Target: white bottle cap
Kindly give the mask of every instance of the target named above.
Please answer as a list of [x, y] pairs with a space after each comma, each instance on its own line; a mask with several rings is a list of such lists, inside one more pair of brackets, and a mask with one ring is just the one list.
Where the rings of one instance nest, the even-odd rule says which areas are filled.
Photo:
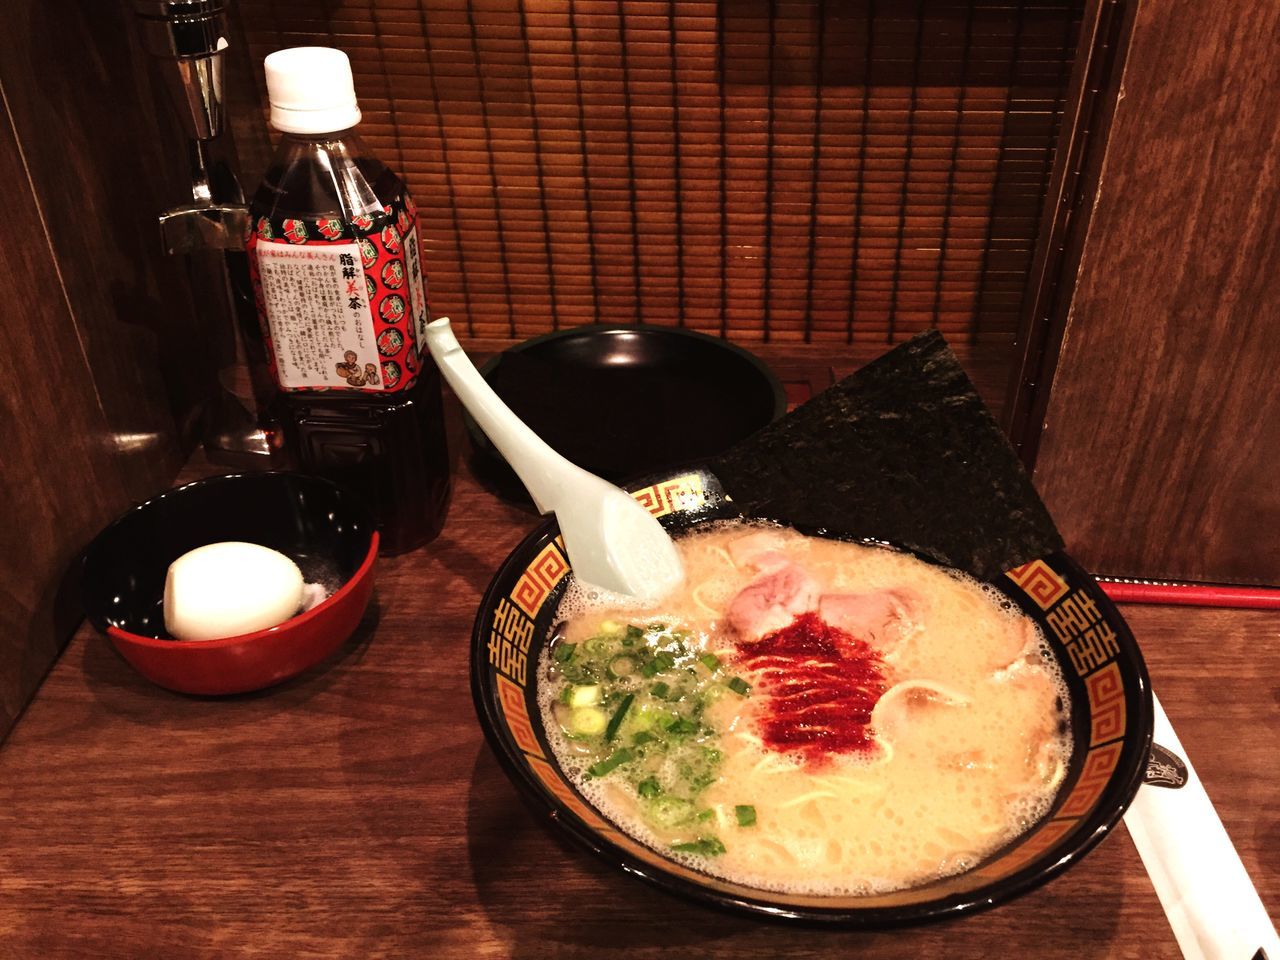
[[318, 134], [348, 129], [360, 122], [361, 114], [357, 104], [349, 58], [342, 50], [326, 47], [296, 47], [279, 50], [268, 55], [264, 63], [272, 126], [285, 133]]

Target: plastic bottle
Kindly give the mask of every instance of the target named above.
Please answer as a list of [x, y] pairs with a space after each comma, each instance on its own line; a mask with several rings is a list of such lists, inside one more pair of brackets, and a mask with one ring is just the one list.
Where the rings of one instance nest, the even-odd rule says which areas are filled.
[[384, 553], [401, 553], [431, 540], [443, 524], [450, 487], [439, 374], [425, 347], [423, 332], [430, 319], [414, 207], [401, 180], [368, 152], [354, 130], [360, 119], [349, 60], [343, 51], [318, 46], [279, 50], [265, 59], [272, 125], [283, 134], [275, 155], [252, 202], [248, 250], [254, 291], [273, 377], [279, 389], [271, 410], [281, 424], [286, 451], [301, 469], [352, 487], [366, 496], [379, 515]]

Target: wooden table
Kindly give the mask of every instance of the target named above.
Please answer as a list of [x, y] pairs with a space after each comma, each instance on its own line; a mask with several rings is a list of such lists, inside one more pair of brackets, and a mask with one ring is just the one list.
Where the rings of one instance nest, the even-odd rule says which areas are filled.
[[[474, 611], [494, 568], [536, 520], [530, 512], [491, 497], [459, 461], [449, 521], [439, 539], [419, 553], [380, 561], [375, 602], [353, 641], [323, 665], [271, 691], [225, 699], [196, 699], [168, 693], [139, 678], [93, 631], [81, 629], [0, 752], [0, 958], [77, 958], [510, 957], [752, 958], [899, 957], [1176, 958], [1177, 947], [1132, 844], [1121, 828], [1085, 860], [1048, 886], [984, 915], [913, 930], [867, 933], [807, 929], [746, 919], [687, 904], [617, 872], [565, 842], [526, 810], [485, 745], [469, 699], [467, 650]], [[1129, 606], [1124, 610], [1146, 654], [1156, 688], [1267, 904], [1280, 906], [1280, 806], [1273, 771], [1280, 734], [1280, 617], [1258, 612]]]

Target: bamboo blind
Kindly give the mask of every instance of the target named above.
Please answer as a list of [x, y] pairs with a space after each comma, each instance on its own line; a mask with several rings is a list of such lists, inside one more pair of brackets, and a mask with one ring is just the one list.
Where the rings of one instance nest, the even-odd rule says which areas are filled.
[[433, 311], [462, 321], [471, 336], [520, 337], [590, 322], [676, 324], [745, 341], [896, 341], [932, 325], [961, 342], [1008, 342], [1014, 335], [1039, 225], [1081, 12], [1081, 0], [942, 2], [938, 0], [683, 0], [239, 0], [241, 43], [257, 73], [258, 101], [232, 104], [246, 174], [263, 168], [261, 58], [278, 47], [316, 43], [340, 46], [351, 55], [369, 145], [405, 177], [420, 207]]

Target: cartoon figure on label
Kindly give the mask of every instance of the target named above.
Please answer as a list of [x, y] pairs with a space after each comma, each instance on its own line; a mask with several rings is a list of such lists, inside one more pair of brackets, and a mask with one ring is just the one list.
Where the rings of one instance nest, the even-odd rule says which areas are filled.
[[341, 236], [343, 230], [343, 226], [341, 221], [335, 218], [325, 218], [316, 221], [316, 227], [323, 237], [329, 240], [334, 240]]
[[397, 289], [403, 285], [405, 273], [402, 261], [398, 260], [392, 260], [385, 265], [382, 271], [382, 279], [385, 285], [390, 289]]
[[378, 254], [377, 250], [371, 241], [364, 237], [360, 242], [361, 257], [363, 266], [366, 270], [372, 267], [376, 262], [378, 258]]
[[361, 214], [352, 218], [351, 222], [356, 229], [367, 232], [372, 228], [374, 220], [372, 215], [368, 214]]
[[393, 328], [389, 328], [383, 331], [377, 338], [377, 345], [380, 353], [385, 356], [395, 356], [403, 348], [404, 338], [400, 331]]
[[365, 279], [366, 290], [369, 300], [373, 299], [376, 293], [376, 285], [374, 279], [366, 274]]
[[348, 350], [344, 352], [344, 362], [335, 365], [335, 369], [338, 374], [346, 379], [347, 384], [353, 387], [359, 387], [367, 385], [377, 385], [379, 381], [377, 366], [371, 363], [366, 363], [361, 371], [356, 352]]
[[303, 221], [295, 219], [285, 219], [282, 224], [285, 236], [292, 243], [304, 243], [307, 239], [307, 233], [305, 224]]
[[405, 316], [405, 302], [400, 296], [392, 294], [386, 297], [379, 306], [379, 311], [384, 321], [390, 324], [398, 323]]
[[270, 240], [274, 238], [274, 232], [269, 220], [265, 217], [260, 217], [257, 222], [257, 234], [261, 239]]
[[382, 244], [387, 251], [392, 254], [396, 254], [400, 252], [400, 237], [393, 226], [388, 226], [382, 231], [381, 236]]

